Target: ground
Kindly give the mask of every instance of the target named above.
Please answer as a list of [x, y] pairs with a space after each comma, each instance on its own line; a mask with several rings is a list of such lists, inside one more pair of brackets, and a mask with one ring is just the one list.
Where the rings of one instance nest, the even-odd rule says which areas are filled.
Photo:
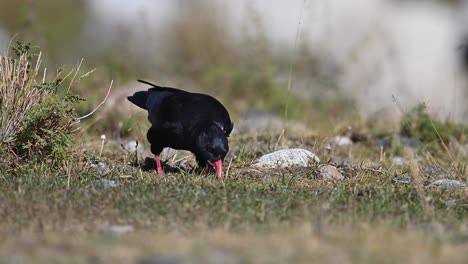
[[[346, 146], [327, 145], [327, 139], [316, 135], [272, 134], [257, 135], [237, 133], [231, 137], [231, 153], [225, 166], [230, 163], [228, 176], [222, 181], [217, 180], [214, 174], [201, 174], [196, 171], [168, 172], [166, 176], [156, 175], [151, 169], [143, 170], [141, 165], [149, 153], [133, 153], [123, 150], [119, 142], [107, 142], [101, 155], [101, 140], [89, 141], [80, 148], [80, 159], [52, 177], [46, 169], [35, 168], [26, 176], [2, 179], [0, 194], [0, 236], [4, 238], [0, 244], [0, 262], [13, 263], [296, 263], [466, 263], [468, 248], [467, 187], [437, 187], [432, 183], [438, 179], [453, 179], [466, 184], [466, 161], [461, 159], [463, 167], [449, 166], [443, 155], [428, 158], [418, 154], [405, 154], [402, 165], [396, 165], [391, 157], [384, 155], [370, 142], [359, 142]], [[309, 149], [321, 157], [321, 163], [335, 165], [344, 176], [345, 180], [328, 180], [321, 178], [317, 163], [307, 167], [278, 169], [264, 171], [251, 169], [251, 164], [262, 154], [288, 146]], [[98, 184], [103, 179], [111, 180], [119, 186], [106, 188]], [[188, 159], [173, 158], [166, 161], [178, 165]], [[408, 147], [405, 153], [418, 152]]]

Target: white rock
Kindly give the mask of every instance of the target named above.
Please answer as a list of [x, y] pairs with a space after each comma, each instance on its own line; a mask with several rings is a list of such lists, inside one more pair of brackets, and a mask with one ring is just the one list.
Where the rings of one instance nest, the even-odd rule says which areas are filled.
[[254, 167], [267, 168], [283, 168], [293, 166], [297, 166], [306, 167], [312, 162], [320, 162], [320, 159], [313, 153], [309, 151], [304, 149], [300, 149], [296, 148], [297, 149], [285, 149], [273, 152], [265, 155], [260, 158], [257, 163], [253, 165]]

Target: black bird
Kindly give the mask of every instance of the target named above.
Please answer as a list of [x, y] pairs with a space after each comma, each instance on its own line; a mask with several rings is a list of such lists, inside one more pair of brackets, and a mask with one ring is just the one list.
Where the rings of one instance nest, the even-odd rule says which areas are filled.
[[139, 107], [148, 111], [148, 119], [152, 125], [147, 134], [147, 138], [151, 145], [151, 151], [155, 156], [156, 165], [158, 174], [164, 174], [161, 164], [159, 155], [165, 147], [190, 151], [195, 154], [198, 163], [200, 167], [205, 167], [209, 164], [212, 165], [217, 174], [218, 178], [222, 178], [222, 163], [229, 149], [227, 137], [229, 136], [233, 128], [233, 124], [225, 107], [217, 100], [209, 95], [197, 93], [192, 93], [174, 88], [166, 87], [161, 87], [143, 80], [138, 80], [139, 82], [153, 86], [146, 91], [137, 92], [126, 98], [131, 102]]

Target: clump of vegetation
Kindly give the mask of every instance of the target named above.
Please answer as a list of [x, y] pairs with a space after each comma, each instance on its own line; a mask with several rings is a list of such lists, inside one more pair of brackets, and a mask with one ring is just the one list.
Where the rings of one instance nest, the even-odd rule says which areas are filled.
[[446, 121], [444, 122], [433, 120], [427, 112], [424, 104], [420, 104], [411, 111], [410, 111], [403, 116], [400, 122], [400, 132], [402, 136], [413, 137], [417, 138], [425, 143], [448, 143], [452, 137], [460, 141], [465, 141], [467, 128], [461, 124], [451, 123]]
[[70, 157], [69, 152], [74, 140], [72, 131], [78, 120], [73, 104], [83, 100], [70, 90], [73, 80], [65, 86], [65, 80], [72, 75], [72, 71], [62, 78], [63, 71], [59, 70], [54, 78], [50, 81], [46, 81], [46, 69], [41, 69], [41, 53], [34, 54], [31, 45], [18, 42], [12, 49], [15, 55], [11, 55], [6, 52], [0, 59], [0, 140], [3, 158], [25, 161], [34, 161], [42, 159], [55, 163], [60, 162]]

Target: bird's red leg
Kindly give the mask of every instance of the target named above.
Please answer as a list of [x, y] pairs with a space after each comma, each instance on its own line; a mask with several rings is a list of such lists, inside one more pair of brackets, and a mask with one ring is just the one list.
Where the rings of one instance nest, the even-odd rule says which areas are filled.
[[157, 155], [155, 155], [156, 167], [157, 167], [156, 170], [157, 174], [159, 174], [163, 175], [164, 173], [163, 169], [161, 165], [160, 157]]

